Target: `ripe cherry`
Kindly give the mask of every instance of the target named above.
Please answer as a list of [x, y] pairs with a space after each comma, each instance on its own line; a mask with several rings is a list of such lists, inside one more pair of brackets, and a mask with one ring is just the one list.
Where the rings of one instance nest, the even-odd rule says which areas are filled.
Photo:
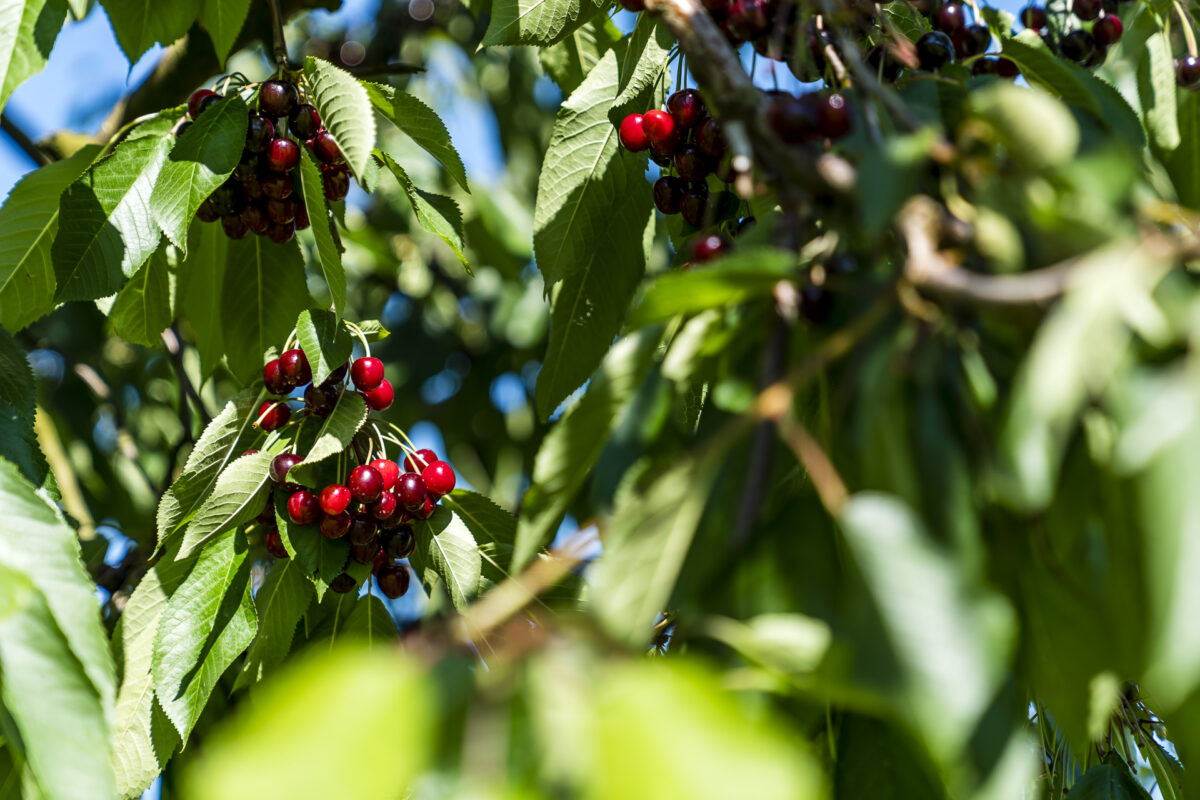
[[702, 184], [693, 184], [684, 193], [680, 208], [680, 212], [683, 218], [688, 224], [699, 227], [704, 224], [704, 220], [707, 213], [708, 199], [707, 187]]
[[940, 31], [931, 31], [923, 35], [916, 44], [919, 63], [921, 68], [928, 71], [935, 71], [939, 70], [948, 63], [952, 62], [954, 57], [954, 44], [948, 35]]
[[781, 92], [771, 97], [768, 107], [768, 121], [775, 133], [785, 142], [795, 144], [803, 142], [815, 135], [819, 123], [817, 105], [790, 94]]
[[296, 106], [289, 115], [290, 125], [290, 131], [303, 140], [309, 140], [316, 136], [320, 130], [321, 124], [320, 115], [312, 104], [303, 103]]
[[295, 385], [300, 386], [311, 382], [312, 376], [310, 365], [302, 350], [294, 348], [283, 353], [279, 358], [280, 369], [283, 375]]
[[435, 461], [422, 471], [421, 476], [426, 488], [429, 493], [440, 496], [448, 494], [454, 489], [456, 482], [456, 476], [452, 467], [444, 461]]
[[1102, 9], [1102, 0], [1073, 0], [1072, 11], [1079, 20], [1089, 21], [1097, 19]]
[[620, 0], [620, 4], [624, 9], [633, 13], [639, 13], [645, 9], [644, 0]]
[[341, 383], [345, 378], [349, 369], [349, 362], [345, 362], [331, 372], [326, 382], [328, 384], [332, 384]]
[[295, 219], [295, 215], [299, 204], [293, 196], [282, 200], [272, 199], [268, 199], [265, 206], [266, 214], [271, 222], [279, 224], [286, 224], [293, 223]]
[[190, 120], [185, 120], [180, 122], [173, 132], [174, 136], [178, 138], [184, 134], [193, 124]]
[[270, 142], [267, 152], [267, 164], [271, 170], [282, 173], [289, 172], [299, 164], [300, 152], [298, 146], [290, 139], [283, 137], [277, 137]]
[[385, 379], [382, 382], [379, 387], [371, 391], [362, 393], [369, 408], [376, 411], [384, 411], [392, 405], [394, 398], [394, 392], [391, 382]]
[[408, 570], [404, 567], [399, 565], [385, 566], [375, 574], [381, 591], [390, 599], [396, 599], [404, 595], [409, 590], [410, 578]]
[[698, 262], [705, 262], [715, 259], [729, 250], [732, 244], [726, 237], [714, 233], [699, 237], [692, 244], [691, 249], [693, 259]]
[[378, 388], [384, 379], [384, 364], [380, 359], [368, 356], [356, 359], [351, 366], [350, 375], [355, 387], [361, 391], [367, 392]]
[[275, 558], [280, 559], [288, 558], [288, 553], [283, 543], [281, 535], [277, 527], [273, 527], [268, 531], [264, 541], [265, 547], [269, 554]]
[[357, 545], [363, 545], [377, 539], [377, 522], [373, 519], [369, 517], [357, 516], [352, 515], [352, 520], [348, 533], [351, 543]]
[[305, 390], [304, 396], [307, 412], [322, 417], [328, 416], [333, 410], [338, 400], [339, 394], [337, 388], [326, 384], [319, 385], [311, 384]]
[[619, 137], [623, 146], [632, 152], [639, 152], [647, 149], [651, 144], [643, 125], [643, 115], [634, 113], [627, 115], [621, 123], [619, 129]]
[[273, 431], [285, 425], [290, 418], [290, 408], [284, 403], [275, 403], [271, 401], [266, 401], [260, 405], [256, 416], [257, 424], [265, 431]]
[[1037, 31], [1044, 30], [1047, 26], [1048, 22], [1046, 12], [1043, 6], [1029, 5], [1023, 8], [1020, 13], [1020, 22], [1027, 28]]
[[281, 200], [292, 195], [294, 190], [294, 180], [291, 175], [274, 173], [265, 175], [259, 180], [264, 195], [269, 198]]
[[1016, 63], [1009, 59], [1004, 57], [1000, 57], [996, 59], [996, 74], [1003, 78], [1014, 79], [1019, 75], [1019, 68]]
[[755, 39], [771, 30], [768, 7], [764, 0], [732, 0], [729, 5], [729, 9], [726, 27], [739, 38], [747, 41]]
[[667, 107], [677, 126], [684, 128], [692, 128], [706, 116], [706, 107], [698, 91], [690, 87], [673, 93], [667, 100]]
[[275, 130], [274, 125], [269, 118], [260, 114], [251, 114], [248, 121], [246, 140], [245, 148], [252, 153], [259, 153], [264, 152], [275, 137]]
[[432, 495], [428, 495], [420, 507], [411, 511], [412, 516], [419, 519], [426, 520], [430, 518], [436, 510], [436, 501]]
[[288, 497], [287, 506], [289, 516], [293, 523], [302, 526], [314, 525], [321, 516], [321, 510], [318, 498], [313, 492], [306, 489], [301, 489], [294, 492]]
[[404, 460], [404, 467], [405, 471], [410, 472], [420, 473], [428, 466], [439, 460], [435, 452], [430, 449], [421, 449], [406, 456]]
[[398, 503], [394, 494], [386, 490], [375, 503], [370, 506], [370, 512], [373, 517], [378, 520], [385, 520], [391, 518], [397, 509]]
[[965, 28], [954, 37], [956, 53], [960, 58], [967, 58], [985, 53], [991, 44], [991, 32], [985, 25], [973, 25]]
[[1093, 24], [1092, 34], [1098, 44], [1108, 46], [1114, 44], [1119, 41], [1123, 33], [1123, 25], [1119, 17], [1107, 14]]
[[293, 196], [294, 204], [294, 226], [296, 230], [304, 230], [310, 227], [310, 221], [307, 210], [303, 202]]
[[335, 592], [340, 594], [344, 594], [356, 589], [358, 585], [356, 580], [351, 576], [345, 573], [338, 575], [330, 581], [329, 588]]
[[695, 141], [700, 150], [704, 153], [715, 158], [720, 157], [726, 148], [726, 142], [719, 123], [714, 119], [710, 117], [701, 123], [695, 130]]
[[849, 133], [853, 124], [853, 113], [852, 108], [844, 95], [834, 93], [820, 99], [818, 107], [818, 129], [821, 135], [830, 139], [840, 139]]
[[415, 535], [411, 525], [403, 524], [382, 538], [384, 550], [389, 557], [398, 559], [407, 558], [415, 549]]
[[319, 502], [323, 512], [328, 515], [335, 516], [346, 511], [352, 500], [351, 492], [347, 487], [340, 484], [332, 484], [324, 487], [319, 496]]
[[681, 179], [671, 176], [663, 176], [656, 181], [653, 187], [654, 202], [660, 212], [667, 215], [671, 215], [679, 213], [685, 185]]
[[322, 536], [327, 539], [332, 540], [340, 539], [348, 533], [351, 527], [353, 521], [351, 515], [345, 512], [334, 515], [326, 514], [321, 517], [319, 524], [319, 530]]
[[361, 465], [354, 468], [349, 475], [348, 486], [354, 499], [362, 503], [371, 503], [379, 498], [383, 490], [383, 478], [375, 468], [368, 465]]
[[381, 547], [378, 541], [374, 539], [364, 544], [352, 544], [351, 551], [351, 557], [357, 562], [363, 564], [373, 564], [382, 552]]
[[220, 215], [227, 216], [238, 213], [244, 205], [242, 189], [239, 183], [233, 180], [228, 180], [213, 191], [208, 199]]
[[209, 107], [222, 99], [221, 95], [209, 89], [197, 89], [189, 98], [187, 103], [189, 116], [194, 120], [198, 119], [201, 113]]
[[279, 359], [272, 359], [264, 365], [263, 374], [265, 387], [273, 395], [285, 395], [289, 393], [295, 384], [284, 375], [280, 367]]
[[330, 165], [336, 165], [344, 163], [344, 157], [333, 136], [327, 131], [321, 131], [312, 140], [313, 153], [320, 162]]
[[660, 141], [651, 141], [651, 158], [661, 166], [670, 166], [670, 158], [684, 142], [685, 129], [675, 127], [670, 135]]
[[654, 109], [644, 113], [642, 127], [652, 145], [669, 140], [675, 132], [676, 127], [673, 117], [665, 111]]
[[269, 475], [272, 481], [277, 484], [283, 484], [287, 482], [287, 474], [290, 469], [303, 461], [303, 457], [295, 453], [283, 453], [276, 456], [272, 461], [269, 467]]
[[389, 491], [393, 489], [400, 472], [399, 464], [389, 459], [381, 458], [370, 462], [369, 466], [373, 467], [378, 471], [383, 479], [383, 487], [384, 491]]
[[675, 167], [681, 178], [690, 181], [702, 181], [712, 170], [713, 164], [711, 159], [707, 156], [695, 145], [688, 144], [683, 146], [675, 153], [674, 160]]
[[293, 223], [278, 223], [272, 222], [267, 231], [267, 237], [272, 241], [278, 244], [283, 244], [289, 241], [294, 237], [295, 227]]
[[[258, 515], [256, 520], [264, 524], [269, 524], [275, 522], [275, 512], [273, 495], [273, 491], [268, 491], [267, 498], [263, 508]], [[248, 451], [242, 455], [247, 455]]]
[[265, 233], [271, 223], [261, 206], [255, 205], [249, 205], [244, 208], [240, 214], [240, 218], [249, 230], [257, 234], [261, 234]]
[[1090, 33], [1082, 30], [1075, 30], [1068, 33], [1061, 38], [1059, 46], [1061, 54], [1069, 60], [1082, 65], [1087, 64], [1096, 54], [1096, 42]]
[[298, 93], [295, 86], [289, 82], [278, 80], [270, 80], [263, 83], [259, 91], [259, 105], [264, 114], [273, 117], [281, 117], [289, 114], [298, 101]]
[[197, 211], [197, 217], [203, 222], [209, 223], [215, 221], [220, 218], [220, 214], [215, 208], [210, 200], [208, 199], [202, 202]]
[[962, 5], [954, 2], [944, 4], [937, 15], [935, 28], [952, 37], [966, 26], [966, 14]]
[[396, 498], [401, 504], [410, 509], [418, 508], [427, 496], [427, 488], [421, 476], [414, 472], [402, 474], [397, 482], [395, 490]]
[[1175, 65], [1177, 84], [1184, 88], [1193, 88], [1200, 85], [1200, 58], [1191, 55], [1187, 55], [1176, 60]]
[[345, 199], [349, 191], [350, 185], [349, 175], [345, 172], [340, 170], [326, 170], [322, 175], [322, 185], [327, 199], [331, 202], [337, 202]]

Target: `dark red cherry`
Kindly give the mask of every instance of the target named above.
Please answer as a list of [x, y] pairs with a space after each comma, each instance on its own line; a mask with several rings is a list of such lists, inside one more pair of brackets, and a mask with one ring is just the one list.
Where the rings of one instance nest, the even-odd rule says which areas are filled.
[[328, 416], [333, 410], [337, 402], [339, 393], [334, 386], [310, 384], [306, 389], [304, 396], [306, 407], [309, 413], [322, 417]]
[[329, 584], [329, 588], [335, 592], [341, 594], [346, 594], [357, 588], [358, 584], [354, 578], [346, 573], [343, 573], [336, 576]]
[[291, 112], [289, 118], [289, 130], [299, 138], [303, 140], [309, 140], [316, 136], [320, 130], [321, 124], [320, 115], [312, 104], [303, 103], [296, 106]]
[[349, 175], [345, 171], [335, 170], [326, 170], [322, 175], [322, 185], [328, 202], [337, 202], [345, 199], [349, 191], [350, 185]]
[[275, 137], [275, 130], [274, 125], [268, 117], [260, 114], [251, 114], [248, 121], [246, 140], [245, 146], [247, 150], [253, 153], [265, 152], [271, 142]]
[[289, 241], [294, 237], [295, 229], [294, 223], [284, 223], [284, 224], [272, 222], [267, 231], [267, 235], [270, 240], [278, 244], [283, 244]]
[[344, 163], [344, 157], [333, 136], [327, 131], [321, 131], [312, 140], [313, 153], [320, 162], [330, 165], [336, 165]]
[[686, 132], [684, 128], [674, 127], [669, 137], [656, 141], [652, 141], [650, 151], [652, 159], [661, 166], [670, 166], [672, 157], [683, 143]]
[[795, 144], [807, 141], [815, 135], [819, 124], [819, 115], [817, 105], [790, 94], [778, 93], [771, 98], [768, 108], [768, 121], [775, 132], [785, 142]]
[[388, 556], [398, 559], [407, 558], [415, 549], [415, 536], [412, 527], [406, 524], [401, 524], [395, 530], [390, 532], [382, 538], [383, 547]]
[[633, 152], [640, 152], [650, 147], [650, 140], [644, 128], [643, 115], [634, 113], [626, 116], [619, 126], [619, 137], [622, 144], [625, 148]]
[[701, 123], [695, 130], [695, 141], [700, 150], [707, 155], [718, 158], [722, 155], [726, 147], [726, 142], [719, 123], [714, 119], [710, 117]]
[[700, 122], [706, 115], [706, 107], [698, 91], [690, 87], [676, 92], [667, 99], [667, 107], [677, 126], [690, 129]]
[[674, 165], [680, 177], [689, 181], [702, 181], [712, 171], [713, 161], [707, 156], [695, 145], [687, 144], [679, 148], [674, 157]]
[[841, 94], [836, 93], [821, 97], [818, 107], [818, 129], [821, 135], [830, 139], [839, 139], [848, 134], [852, 128], [853, 122], [853, 114], [851, 106], [845, 96]]
[[272, 481], [277, 484], [283, 484], [287, 483], [287, 475], [290, 469], [303, 461], [303, 457], [295, 453], [283, 453], [276, 456], [272, 461], [269, 467], [269, 475]]
[[1102, 0], [1073, 0], [1072, 11], [1079, 20], [1089, 21], [1097, 19], [1102, 9]]
[[353, 520], [350, 514], [345, 512], [334, 515], [324, 514], [321, 518], [319, 524], [319, 530], [322, 536], [327, 539], [332, 540], [340, 539], [348, 533], [352, 525]]
[[408, 591], [410, 583], [409, 571], [405, 567], [398, 565], [391, 565], [383, 568], [375, 574], [381, 591], [390, 599], [396, 599], [404, 595]]
[[1106, 47], [1119, 41], [1123, 33], [1123, 25], [1119, 17], [1107, 14], [1095, 22], [1092, 29], [1092, 34], [1098, 44]]
[[421, 476], [414, 472], [402, 474], [397, 481], [395, 492], [397, 499], [401, 504], [410, 509], [418, 508], [427, 496], [427, 488]]
[[698, 262], [705, 262], [715, 259], [729, 250], [732, 244], [726, 237], [716, 233], [704, 235], [698, 238], [693, 242], [691, 247], [693, 259]]
[[936, 28], [952, 37], [966, 26], [966, 14], [962, 5], [955, 2], [949, 2], [942, 6], [936, 17]]
[[197, 211], [197, 217], [204, 222], [213, 222], [220, 218], [220, 214], [215, 208], [210, 200], [206, 199], [201, 204]]
[[302, 526], [315, 524], [321, 516], [321, 509], [317, 496], [312, 492], [306, 489], [302, 489], [292, 493], [288, 498], [287, 507], [289, 516], [293, 523]]
[[685, 191], [681, 201], [680, 212], [683, 218], [688, 224], [698, 227], [704, 224], [704, 220], [707, 212], [708, 196], [707, 189], [699, 189], [694, 185]]
[[194, 120], [199, 118], [200, 114], [212, 105], [223, 99], [222, 96], [211, 90], [207, 89], [197, 89], [189, 98], [187, 103], [189, 116]]
[[363, 544], [356, 544], [352, 543], [351, 550], [351, 558], [355, 561], [362, 564], [373, 564], [380, 556], [382, 552], [381, 546], [376, 538], [369, 541]]
[[924, 34], [916, 43], [919, 64], [922, 70], [935, 71], [939, 70], [948, 63], [952, 62], [954, 57], [954, 43], [946, 33], [939, 31], [932, 31]]
[[620, 4], [624, 9], [633, 13], [639, 13], [645, 10], [644, 0], [620, 0]]
[[349, 530], [349, 538], [352, 544], [359, 545], [363, 545], [377, 539], [377, 530], [378, 528], [376, 520], [369, 517], [357, 516], [352, 515], [352, 521]]
[[289, 197], [281, 200], [277, 199], [268, 199], [265, 206], [266, 215], [273, 223], [282, 224], [294, 223], [296, 212], [299, 205], [295, 197]]
[[262, 187], [263, 192], [267, 198], [282, 200], [292, 195], [294, 188], [294, 180], [291, 175], [275, 173], [264, 175], [259, 181]]
[[310, 227], [310, 219], [305, 204], [298, 198], [293, 195], [294, 205], [294, 225], [296, 230], [304, 230]]
[[319, 501], [322, 511], [328, 515], [335, 516], [346, 511], [352, 500], [351, 492], [347, 487], [339, 484], [332, 484], [324, 487], [321, 491]]
[[173, 131], [174, 136], [178, 138], [184, 134], [189, 129], [193, 123], [189, 120], [182, 120]]
[[390, 407], [394, 400], [394, 391], [391, 383], [385, 378], [378, 388], [371, 391], [362, 393], [369, 408], [376, 411], [383, 411]]
[[1088, 64], [1096, 54], [1097, 50], [1096, 43], [1091, 34], [1082, 30], [1073, 30], [1062, 37], [1059, 44], [1060, 52], [1064, 57], [1081, 65]]
[[379, 498], [383, 490], [383, 478], [376, 469], [368, 465], [360, 465], [352, 470], [347, 484], [354, 499], [362, 503], [371, 503]]
[[430, 449], [421, 449], [406, 456], [404, 460], [404, 467], [405, 471], [410, 472], [421, 473], [426, 467], [439, 460], [436, 453]]
[[270, 393], [276, 395], [287, 395], [295, 385], [285, 376], [280, 368], [279, 359], [272, 359], [264, 366], [263, 373], [265, 386]]
[[663, 176], [656, 181], [653, 187], [654, 202], [660, 212], [667, 215], [671, 215], [679, 213], [685, 185], [683, 181], [676, 177], [670, 176]]
[[297, 387], [311, 382], [312, 376], [310, 365], [303, 351], [296, 347], [283, 353], [279, 358], [280, 369], [283, 375]]
[[1046, 12], [1044, 7], [1031, 4], [1023, 8], [1020, 13], [1020, 22], [1027, 28], [1038, 31], [1044, 30], [1047, 26], [1048, 22]]
[[248, 231], [247, 225], [241, 220], [240, 216], [229, 216], [221, 218], [221, 224], [224, 231], [227, 236], [232, 239], [239, 239], [245, 236]]
[[448, 494], [454, 489], [456, 482], [456, 476], [452, 467], [444, 461], [436, 461], [422, 470], [421, 477], [429, 493], [440, 496]]
[[283, 543], [281, 535], [277, 527], [272, 526], [265, 537], [264, 544], [266, 549], [271, 556], [278, 559], [285, 559], [289, 557], [286, 549]]
[[1200, 58], [1191, 55], [1187, 55], [1176, 60], [1175, 65], [1177, 84], [1184, 88], [1194, 88], [1200, 85]]
[[398, 503], [394, 494], [386, 490], [375, 503], [370, 506], [370, 512], [373, 517], [378, 520], [385, 520], [391, 518], [396, 511]]
[[432, 516], [436, 509], [436, 501], [433, 495], [427, 495], [424, 501], [420, 507], [411, 511], [412, 516], [418, 519], [427, 520]]
[[287, 423], [290, 417], [291, 410], [285, 403], [277, 403], [268, 400], [261, 404], [256, 415], [257, 424], [264, 430], [269, 432], [278, 429]]
[[726, 27], [739, 38], [745, 41], [751, 41], [770, 31], [770, 11], [767, 4], [764, 0], [732, 0], [729, 4], [729, 9]]
[[364, 392], [373, 390], [380, 386], [384, 378], [384, 364], [380, 359], [368, 356], [356, 359], [350, 369], [350, 376], [356, 388]]
[[270, 80], [263, 83], [259, 91], [259, 106], [263, 113], [271, 117], [282, 117], [289, 114], [298, 101], [298, 93], [295, 86], [289, 82], [278, 80]]
[[282, 173], [289, 172], [298, 165], [300, 156], [299, 148], [293, 140], [283, 137], [277, 137], [270, 142], [267, 152], [267, 164], [271, 170]]
[[240, 218], [249, 230], [257, 234], [261, 234], [265, 233], [271, 223], [261, 206], [255, 205], [248, 205], [241, 211]]
[[956, 54], [959, 58], [968, 58], [985, 53], [991, 44], [991, 32], [985, 25], [972, 25], [963, 29], [953, 37]]

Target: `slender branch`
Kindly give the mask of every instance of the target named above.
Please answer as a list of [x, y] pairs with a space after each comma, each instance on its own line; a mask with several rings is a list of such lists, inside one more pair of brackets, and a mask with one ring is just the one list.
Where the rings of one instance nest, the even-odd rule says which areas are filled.
[[382, 76], [416, 74], [425, 72], [426, 68], [420, 65], [403, 62], [394, 62], [385, 64], [362, 64], [355, 66], [344, 66], [343, 69], [358, 78], [368, 78]]
[[[181, 392], [191, 399], [205, 425], [211, 422], [212, 418], [196, 388], [187, 373], [183, 360], [182, 347], [175, 324], [162, 332], [162, 337], [181, 388]], [[191, 439], [191, 433], [190, 424], [186, 424], [188, 438]], [[181, 403], [180, 413], [184, 413], [186, 403]]]
[[39, 407], [35, 413], [34, 431], [39, 445], [55, 478], [62, 498], [63, 507], [80, 525], [78, 535], [81, 540], [94, 539], [96, 528], [95, 522], [85, 501], [75, 471], [63, 446], [59, 435], [49, 415]]
[[829, 457], [808, 430], [801, 423], [791, 420], [787, 420], [780, 424], [780, 435], [795, 454], [807, 472], [823, 505], [831, 515], [837, 516], [850, 496], [846, 486]]
[[0, 114], [0, 127], [14, 142], [24, 152], [39, 166], [44, 166], [52, 163], [55, 159], [30, 138], [7, 114]]
[[284, 18], [278, 0], [268, 0], [271, 13], [273, 40], [273, 53], [275, 62], [278, 69], [282, 70], [289, 67], [288, 51], [284, 31]]

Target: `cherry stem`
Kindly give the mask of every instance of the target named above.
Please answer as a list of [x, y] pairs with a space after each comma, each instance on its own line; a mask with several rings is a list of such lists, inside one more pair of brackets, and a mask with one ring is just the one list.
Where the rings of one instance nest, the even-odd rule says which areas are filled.
[[1193, 57], [1197, 57], [1197, 44], [1194, 32], [1192, 28], [1193, 22], [1182, 6], [1179, 0], [1173, 0], [1173, 6], [1176, 12], [1179, 17], [1189, 55]]
[[269, 0], [273, 27], [274, 47], [274, 58], [278, 70], [282, 71], [288, 67], [288, 52], [283, 27], [283, 17], [278, 0]]
[[362, 329], [354, 323], [347, 320], [343, 320], [344, 324], [350, 329], [359, 340], [363, 347], [364, 351], [365, 357], [370, 357], [371, 353], [369, 343]]

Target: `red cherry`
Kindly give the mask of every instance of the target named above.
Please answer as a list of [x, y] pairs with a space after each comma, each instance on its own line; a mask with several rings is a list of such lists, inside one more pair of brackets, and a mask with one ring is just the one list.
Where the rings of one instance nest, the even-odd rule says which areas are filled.
[[722, 235], [716, 234], [709, 234], [696, 239], [692, 245], [692, 253], [693, 259], [699, 262], [710, 261], [727, 252], [731, 245], [730, 241]]
[[342, 573], [333, 578], [329, 583], [329, 588], [335, 592], [340, 594], [344, 594], [356, 589], [358, 585], [356, 580], [348, 574]]
[[265, 547], [269, 554], [274, 557], [280, 559], [288, 558], [288, 553], [282, 541], [281, 535], [277, 527], [272, 526], [265, 538]]
[[652, 145], [669, 139], [675, 132], [675, 122], [673, 118], [668, 112], [656, 109], [644, 113], [642, 125], [643, 130], [649, 139]]
[[344, 157], [333, 136], [327, 131], [321, 131], [312, 140], [313, 153], [319, 161], [325, 164], [334, 165], [344, 163]]
[[265, 233], [270, 225], [270, 221], [262, 208], [257, 205], [247, 205], [242, 211], [240, 215], [241, 220], [249, 230], [257, 234], [261, 234]]
[[349, 191], [350, 185], [349, 175], [345, 171], [335, 170], [327, 170], [322, 175], [322, 184], [327, 200], [331, 202], [337, 202], [345, 199]]
[[294, 385], [283, 373], [280, 367], [279, 359], [271, 359], [263, 368], [264, 383], [269, 393], [276, 395], [285, 395], [290, 392]]
[[378, 527], [377, 521], [372, 518], [356, 516], [352, 516], [352, 522], [349, 531], [349, 538], [352, 544], [359, 545], [364, 545], [374, 541], [378, 541], [377, 533]]
[[383, 487], [385, 491], [389, 491], [393, 488], [400, 473], [399, 465], [395, 462], [389, 459], [380, 458], [370, 462], [369, 466], [374, 467], [382, 476], [384, 483]]
[[621, 123], [619, 129], [619, 138], [624, 147], [633, 152], [641, 152], [649, 147], [650, 141], [643, 127], [643, 114], [628, 114]]
[[822, 98], [819, 102], [818, 109], [818, 125], [821, 135], [830, 139], [838, 139], [848, 134], [852, 128], [853, 120], [853, 113], [852, 108], [844, 95], [835, 93]]
[[266, 401], [260, 405], [256, 417], [257, 423], [264, 431], [273, 431], [285, 425], [290, 418], [291, 409], [285, 404]]
[[306, 103], [297, 105], [290, 113], [290, 131], [299, 138], [305, 140], [311, 139], [319, 132], [321, 123], [320, 117], [315, 107]]
[[298, 99], [298, 93], [295, 86], [290, 82], [279, 80], [270, 80], [263, 83], [259, 90], [259, 105], [264, 114], [274, 117], [281, 117], [290, 113]]
[[394, 398], [394, 391], [390, 381], [385, 379], [378, 388], [372, 391], [362, 393], [365, 399], [367, 404], [372, 410], [379, 411], [385, 410], [392, 405]]
[[299, 148], [292, 140], [282, 137], [277, 137], [270, 142], [267, 151], [267, 163], [271, 170], [281, 173], [289, 172], [298, 165], [300, 156]]
[[375, 503], [370, 508], [370, 512], [375, 519], [380, 520], [390, 519], [396, 511], [398, 503], [394, 494], [386, 490]]
[[685, 185], [681, 179], [673, 176], [663, 176], [658, 179], [653, 186], [653, 193], [655, 204], [659, 211], [666, 215], [671, 215], [679, 213]]
[[307, 209], [303, 202], [294, 197], [292, 198], [295, 202], [294, 217], [294, 226], [296, 230], [304, 230], [310, 227], [310, 220]]
[[289, 241], [294, 237], [295, 227], [294, 223], [285, 223], [281, 224], [272, 222], [267, 231], [267, 235], [270, 240], [278, 244], [283, 244]]
[[355, 387], [361, 391], [368, 392], [378, 388], [384, 379], [384, 364], [380, 359], [369, 357], [363, 357], [355, 360], [350, 369], [350, 375]]
[[335, 516], [345, 512], [349, 506], [352, 498], [350, 490], [345, 486], [338, 484], [332, 484], [323, 488], [320, 494], [319, 501], [321, 508], [325, 514]]
[[428, 519], [432, 516], [436, 509], [436, 502], [433, 496], [429, 494], [419, 509], [414, 510], [412, 513], [414, 517], [424, 520]]
[[283, 353], [279, 358], [280, 369], [284, 376], [298, 386], [310, 383], [312, 379], [311, 369], [307, 359], [302, 350], [294, 348]]
[[324, 514], [319, 522], [319, 531], [324, 538], [332, 540], [340, 539], [347, 534], [351, 527], [352, 521], [350, 514], [344, 512], [334, 515]]
[[268, 174], [264, 176], [259, 180], [263, 193], [269, 198], [281, 200], [292, 195], [294, 190], [294, 179], [288, 174]]
[[396, 499], [409, 509], [418, 508], [427, 497], [427, 488], [424, 481], [420, 475], [414, 472], [404, 473], [398, 480], [395, 489]]
[[240, 456], [246, 456], [255, 454], [261, 451], [257, 449], [246, 449]]
[[337, 388], [326, 384], [319, 385], [315, 384], [310, 384], [305, 391], [304, 397], [307, 410], [312, 414], [323, 417], [328, 416], [336, 405], [339, 395]]
[[354, 499], [362, 503], [372, 503], [380, 497], [383, 491], [383, 479], [378, 470], [368, 465], [360, 465], [351, 471], [348, 481], [348, 487]]
[[380, 548], [376, 555], [372, 565], [372, 572], [376, 574], [392, 565], [392, 559], [383, 547]]
[[282, 453], [274, 458], [269, 467], [269, 476], [274, 483], [279, 484], [283, 484], [287, 482], [287, 476], [290, 469], [303, 461], [303, 457], [295, 453]]
[[404, 595], [408, 590], [410, 583], [409, 571], [405, 567], [398, 565], [392, 565], [378, 571], [376, 575], [381, 591], [390, 599], [395, 599]]
[[710, 156], [718, 158], [723, 154], [726, 147], [726, 142], [720, 124], [714, 119], [709, 117], [696, 128], [695, 137], [696, 143], [700, 150]]
[[189, 116], [194, 120], [198, 118], [209, 106], [221, 100], [221, 96], [212, 90], [204, 89], [197, 89], [189, 98], [187, 103]]
[[245, 147], [248, 151], [256, 153], [264, 152], [273, 138], [274, 140], [275, 128], [270, 119], [260, 114], [251, 114], [248, 121], [246, 143]]
[[316, 523], [321, 515], [321, 509], [317, 496], [312, 492], [306, 489], [302, 489], [293, 493], [288, 497], [287, 506], [289, 516], [293, 523], [302, 526], [307, 526]]
[[392, 558], [400, 559], [409, 557], [415, 550], [415, 535], [411, 525], [402, 524], [389, 534], [383, 538], [383, 545], [386, 553]]
[[1106, 14], [1095, 22], [1092, 29], [1092, 35], [1098, 44], [1106, 46], [1114, 44], [1120, 39], [1123, 33], [1123, 25], [1119, 17]]
[[443, 461], [435, 461], [422, 471], [421, 476], [428, 491], [435, 495], [446, 495], [454, 489], [456, 481], [455, 472], [449, 464]]
[[691, 88], [687, 88], [676, 92], [667, 99], [667, 107], [678, 126], [685, 128], [692, 128], [702, 120], [706, 113], [705, 105], [698, 91]]
[[414, 453], [407, 455], [404, 461], [404, 467], [407, 472], [421, 473], [425, 468], [439, 460], [435, 452], [430, 449], [420, 449]]
[[635, 13], [639, 13], [645, 10], [645, 5], [644, 0], [619, 0], [621, 6], [626, 10]]
[[293, 224], [295, 219], [298, 203], [296, 197], [290, 197], [282, 200], [274, 199], [267, 200], [266, 207], [266, 213], [271, 222], [278, 224], [285, 225]]
[[351, 551], [351, 557], [357, 562], [363, 564], [373, 564], [383, 551], [378, 541], [373, 540], [364, 544], [352, 544]]

